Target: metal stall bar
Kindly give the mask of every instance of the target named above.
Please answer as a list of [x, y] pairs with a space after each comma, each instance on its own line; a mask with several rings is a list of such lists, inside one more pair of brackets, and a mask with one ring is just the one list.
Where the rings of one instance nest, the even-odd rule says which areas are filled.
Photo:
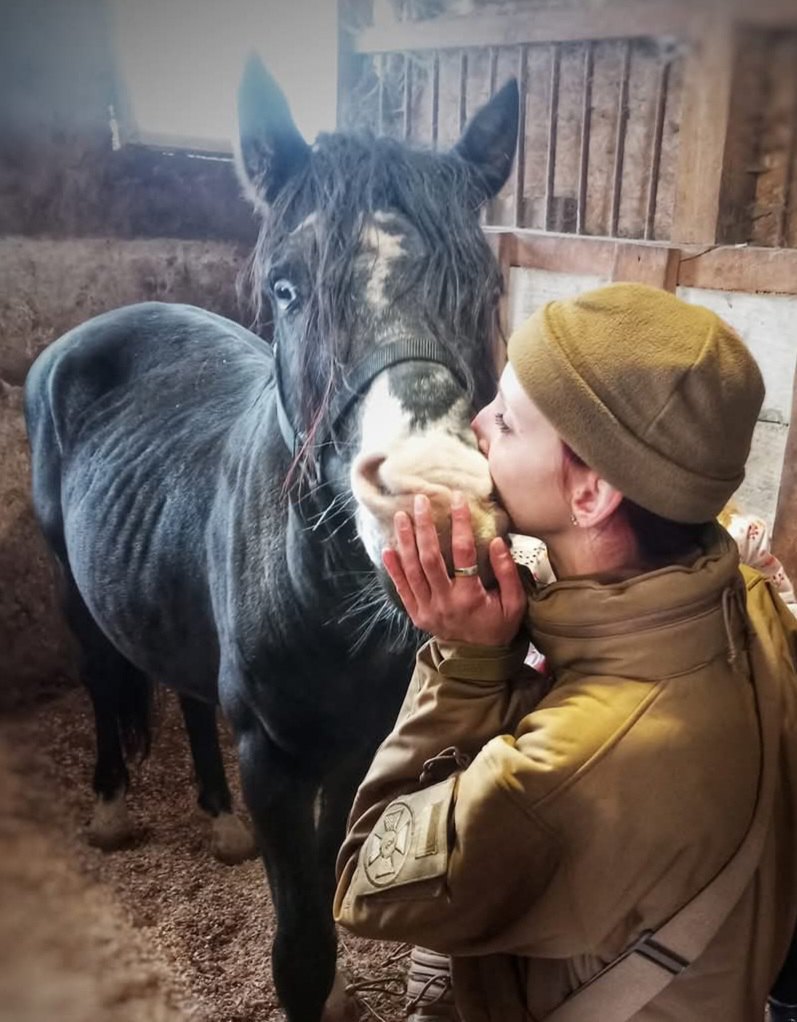
[[378, 115], [377, 132], [379, 136], [384, 135], [385, 113], [385, 81], [388, 57], [386, 53], [380, 53], [378, 57]]
[[439, 51], [435, 50], [433, 55], [432, 72], [431, 118], [431, 143], [433, 148], [436, 149], [438, 144], [439, 117], [439, 92], [440, 62]]
[[[489, 49], [489, 71], [488, 75], [489, 95], [491, 98], [495, 95], [497, 83], [498, 48], [492, 45]], [[486, 204], [484, 216], [486, 224], [493, 224], [496, 219], [497, 205], [496, 196]]]
[[403, 101], [403, 137], [406, 142], [409, 138], [411, 127], [411, 109], [412, 87], [412, 63], [410, 53], [404, 53], [404, 78]]
[[581, 132], [578, 189], [576, 233], [583, 235], [586, 231], [586, 203], [588, 183], [589, 157], [591, 126], [592, 91], [594, 60], [594, 53], [592, 41], [586, 43], [584, 57]]
[[495, 94], [497, 82], [498, 47], [492, 45], [489, 49], [489, 96], [491, 97]]
[[521, 45], [519, 50], [518, 71], [519, 105], [518, 138], [516, 164], [515, 189], [514, 227], [519, 227], [523, 226], [525, 172], [525, 135], [528, 55], [526, 45]]
[[551, 51], [550, 97], [549, 104], [547, 155], [545, 194], [545, 230], [551, 230], [556, 161], [560, 70], [561, 55], [559, 44], [553, 44]]
[[656, 108], [653, 142], [649, 175], [644, 239], [651, 241], [654, 237], [655, 218], [659, 183], [666, 106], [668, 94], [670, 73], [672, 64], [669, 59], [665, 59], [660, 66], [657, 85]]
[[613, 237], [617, 236], [619, 218], [623, 170], [628, 112], [628, 98], [631, 46], [630, 40], [626, 39], [623, 43], [623, 57], [618, 96], [617, 121], [615, 144], [611, 213], [609, 234]]
[[467, 121], [467, 88], [468, 66], [468, 55], [467, 51], [463, 49], [460, 54], [459, 93], [459, 131], [461, 135]]

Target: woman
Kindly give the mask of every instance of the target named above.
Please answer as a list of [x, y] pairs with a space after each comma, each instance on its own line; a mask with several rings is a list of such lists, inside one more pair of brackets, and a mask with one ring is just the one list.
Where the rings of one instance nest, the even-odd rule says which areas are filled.
[[[512, 337], [498, 395], [473, 424], [514, 531], [544, 540], [558, 582], [540, 588], [518, 574], [506, 545], [497, 539], [489, 549], [498, 587], [486, 591], [474, 573], [475, 551], [467, 510], [456, 496], [452, 501], [453, 579], [448, 578], [425, 498], [416, 499], [414, 521], [398, 513], [395, 544], [383, 561], [412, 620], [435, 637], [422, 648], [397, 727], [382, 745], [356, 798], [340, 859], [335, 918], [361, 935], [418, 943], [451, 955], [456, 1003], [465, 1022], [516, 1022], [549, 1018], [558, 1022], [751, 1022], [762, 1018], [767, 994], [786, 953], [797, 915], [797, 684], [793, 620], [756, 573], [739, 569], [737, 548], [714, 519], [740, 483], [764, 389], [756, 364], [737, 336], [713, 313], [641, 285], [616, 285], [541, 309]], [[522, 667], [529, 635], [547, 660], [546, 679]]]

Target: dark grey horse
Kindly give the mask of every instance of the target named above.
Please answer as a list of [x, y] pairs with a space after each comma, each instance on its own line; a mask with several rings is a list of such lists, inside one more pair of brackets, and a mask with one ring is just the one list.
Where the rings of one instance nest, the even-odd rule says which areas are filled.
[[200, 804], [214, 819], [217, 853], [231, 860], [246, 854], [248, 838], [233, 818], [216, 735], [215, 704], [219, 701], [235, 733], [246, 801], [269, 878], [278, 921], [272, 956], [276, 990], [290, 1022], [317, 1022], [334, 982], [336, 947], [331, 911], [333, 865], [355, 787], [395, 716], [407, 683], [416, 640], [385, 593], [378, 559], [395, 509], [406, 506], [411, 492], [428, 492], [443, 519], [452, 487], [464, 490], [485, 543], [501, 528], [486, 467], [468, 425], [473, 408], [491, 397], [495, 381], [491, 357], [501, 276], [478, 226], [478, 209], [505, 181], [513, 158], [517, 128], [517, 88], [511, 82], [477, 115], [449, 154], [416, 153], [389, 141], [326, 134], [311, 149], [296, 131], [283, 95], [256, 59], [245, 71], [239, 98], [241, 175], [264, 220], [251, 271], [260, 301], [274, 313], [274, 347], [230, 321], [196, 308], [148, 303], [101, 315], [54, 342], [37, 360], [26, 383], [26, 412], [32, 452], [34, 504], [42, 529], [63, 570], [66, 613], [82, 647], [84, 677], [93, 702], [97, 733], [95, 841], [108, 847], [127, 836], [125, 754], [146, 749], [150, 681], [158, 679], [178, 692], [195, 762]]

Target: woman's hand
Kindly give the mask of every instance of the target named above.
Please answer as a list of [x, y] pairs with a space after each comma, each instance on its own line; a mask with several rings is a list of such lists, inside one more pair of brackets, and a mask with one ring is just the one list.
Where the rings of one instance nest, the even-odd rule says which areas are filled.
[[[517, 634], [525, 613], [527, 602], [517, 569], [506, 544], [502, 539], [493, 539], [489, 548], [490, 559], [497, 582], [497, 589], [485, 590], [479, 575], [449, 577], [434, 526], [428, 498], [418, 495], [414, 503], [414, 523], [404, 511], [395, 514], [396, 548], [383, 550], [383, 563], [409, 616], [417, 627], [447, 641], [499, 646], [509, 644]], [[452, 497], [451, 526], [453, 563], [457, 569], [476, 565], [477, 556], [469, 509], [461, 494]]]

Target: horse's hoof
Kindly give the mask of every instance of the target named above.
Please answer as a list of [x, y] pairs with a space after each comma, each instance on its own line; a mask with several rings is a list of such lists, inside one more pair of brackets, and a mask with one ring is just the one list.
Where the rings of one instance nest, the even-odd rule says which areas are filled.
[[353, 995], [346, 991], [347, 982], [345, 975], [336, 970], [335, 978], [332, 989], [325, 1003], [320, 1022], [360, 1022], [364, 1014], [361, 1002]]
[[105, 851], [112, 851], [128, 845], [133, 838], [134, 830], [125, 801], [124, 792], [109, 800], [98, 798], [92, 818], [86, 829], [88, 843]]
[[235, 865], [256, 857], [258, 853], [257, 846], [253, 836], [245, 824], [236, 816], [232, 813], [222, 812], [212, 819], [210, 848], [213, 856], [223, 863], [229, 865]]

